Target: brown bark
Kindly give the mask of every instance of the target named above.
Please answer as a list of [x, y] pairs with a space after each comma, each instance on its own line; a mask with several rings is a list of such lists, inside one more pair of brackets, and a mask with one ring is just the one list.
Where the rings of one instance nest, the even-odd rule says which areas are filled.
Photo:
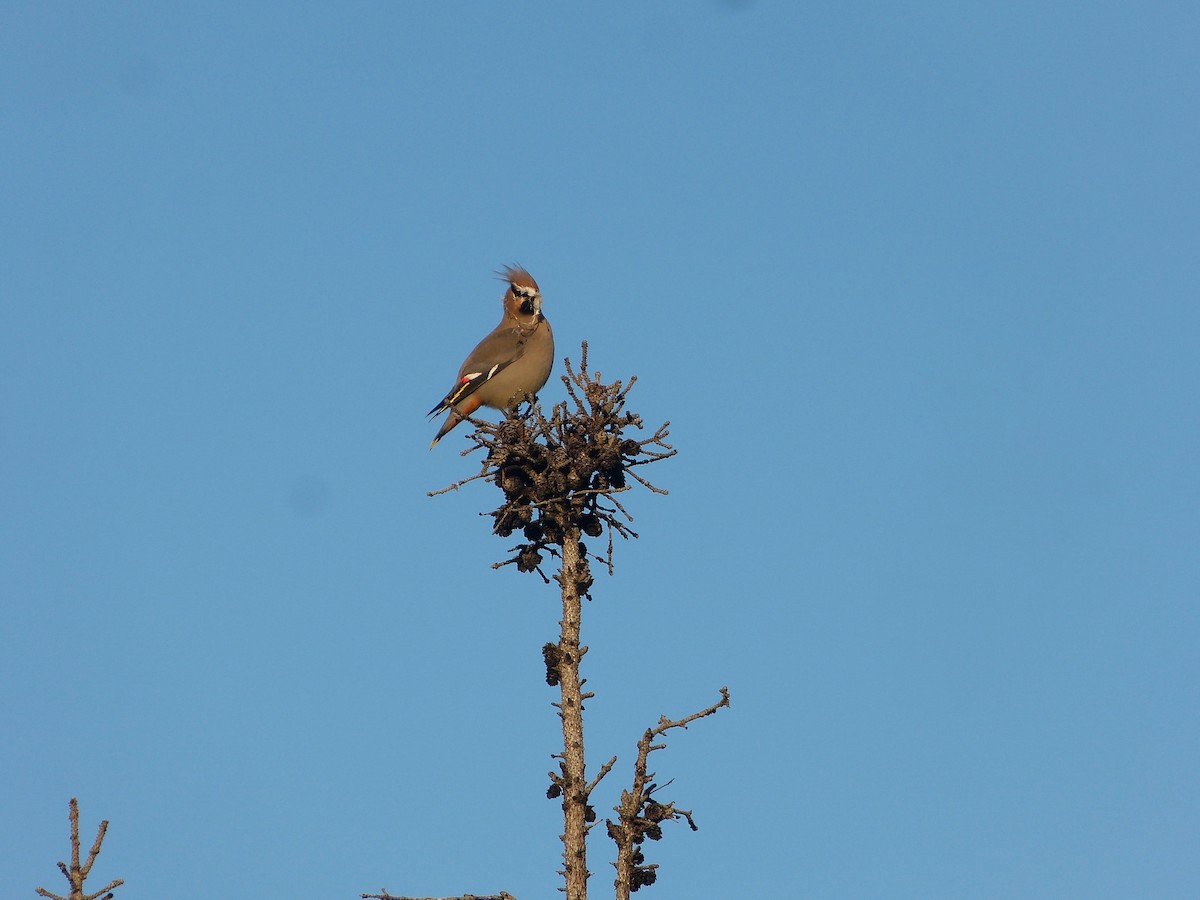
[[578, 544], [580, 535], [578, 528], [568, 528], [562, 546], [562, 566], [557, 578], [561, 586], [563, 613], [561, 621], [558, 668], [561, 700], [557, 705], [562, 723], [564, 746], [560, 759], [560, 767], [564, 831], [562, 835], [566, 900], [586, 900], [588, 877], [586, 850], [588, 799], [584, 750], [583, 697], [580, 663], [586, 648], [581, 646], [581, 596], [579, 587], [582, 576]]

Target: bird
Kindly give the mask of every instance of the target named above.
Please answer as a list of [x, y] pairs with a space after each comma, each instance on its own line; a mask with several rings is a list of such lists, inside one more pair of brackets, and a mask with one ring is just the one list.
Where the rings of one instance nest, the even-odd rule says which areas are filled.
[[536, 280], [523, 268], [515, 264], [496, 273], [509, 285], [503, 297], [503, 315], [499, 325], [478, 343], [462, 364], [453, 387], [427, 415], [431, 417], [449, 409], [449, 414], [430, 445], [430, 450], [452, 429], [482, 406], [504, 409], [519, 403], [526, 394], [534, 394], [544, 386], [552, 370], [554, 354], [553, 333], [549, 322], [542, 313], [542, 296]]

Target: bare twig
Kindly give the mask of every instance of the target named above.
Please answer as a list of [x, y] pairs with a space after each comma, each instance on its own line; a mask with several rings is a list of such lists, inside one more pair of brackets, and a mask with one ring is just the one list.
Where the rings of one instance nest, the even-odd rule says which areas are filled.
[[617, 761], [617, 757], [613, 756], [603, 765], [597, 775], [587, 786], [586, 792], [589, 796], [593, 792], [600, 782], [611, 770]]

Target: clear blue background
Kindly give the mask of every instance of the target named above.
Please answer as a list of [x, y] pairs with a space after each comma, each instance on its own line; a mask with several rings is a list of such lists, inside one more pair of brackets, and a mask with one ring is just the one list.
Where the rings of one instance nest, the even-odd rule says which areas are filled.
[[[0, 593], [0, 895], [60, 888], [69, 796], [81, 798], [86, 842], [100, 817], [113, 821], [94, 884], [124, 876], [120, 898], [349, 898], [381, 888], [418, 895], [509, 890], [524, 900], [556, 896], [560, 810], [543, 795], [558, 733], [538, 648], [557, 632], [557, 594], [534, 578], [488, 568], [509, 548], [477, 514], [499, 500], [489, 485], [430, 500], [425, 494], [477, 470], [457, 432], [431, 453], [425, 411], [442, 396], [467, 350], [499, 319], [499, 266], [520, 261], [539, 279], [563, 356], [589, 340], [593, 365], [610, 378], [640, 376], [631, 402], [653, 424], [669, 419], [680, 455], [650, 473], [671, 495], [627, 494], [642, 540], [618, 547], [618, 574], [598, 579], [586, 623], [590, 762], [621, 757], [596, 802], [608, 814], [644, 726], [705, 707], [729, 683], [734, 708], [675, 737], [654, 766], [701, 831], [676, 826], [648, 855], [663, 866], [652, 897], [1194, 897], [1200, 895], [1200, 352], [1200, 8], [1193, 3], [524, 2], [7, 4], [0, 16]], [[610, 845], [599, 830], [592, 844], [593, 895], [611, 895]]]

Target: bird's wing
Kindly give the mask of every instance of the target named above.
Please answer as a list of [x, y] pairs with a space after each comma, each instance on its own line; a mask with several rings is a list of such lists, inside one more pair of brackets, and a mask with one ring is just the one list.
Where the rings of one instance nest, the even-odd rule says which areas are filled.
[[502, 327], [496, 329], [481, 341], [467, 358], [460, 370], [459, 376], [453, 388], [427, 415], [432, 417], [456, 405], [468, 397], [506, 368], [521, 358], [525, 353], [529, 336], [522, 334], [519, 329]]

